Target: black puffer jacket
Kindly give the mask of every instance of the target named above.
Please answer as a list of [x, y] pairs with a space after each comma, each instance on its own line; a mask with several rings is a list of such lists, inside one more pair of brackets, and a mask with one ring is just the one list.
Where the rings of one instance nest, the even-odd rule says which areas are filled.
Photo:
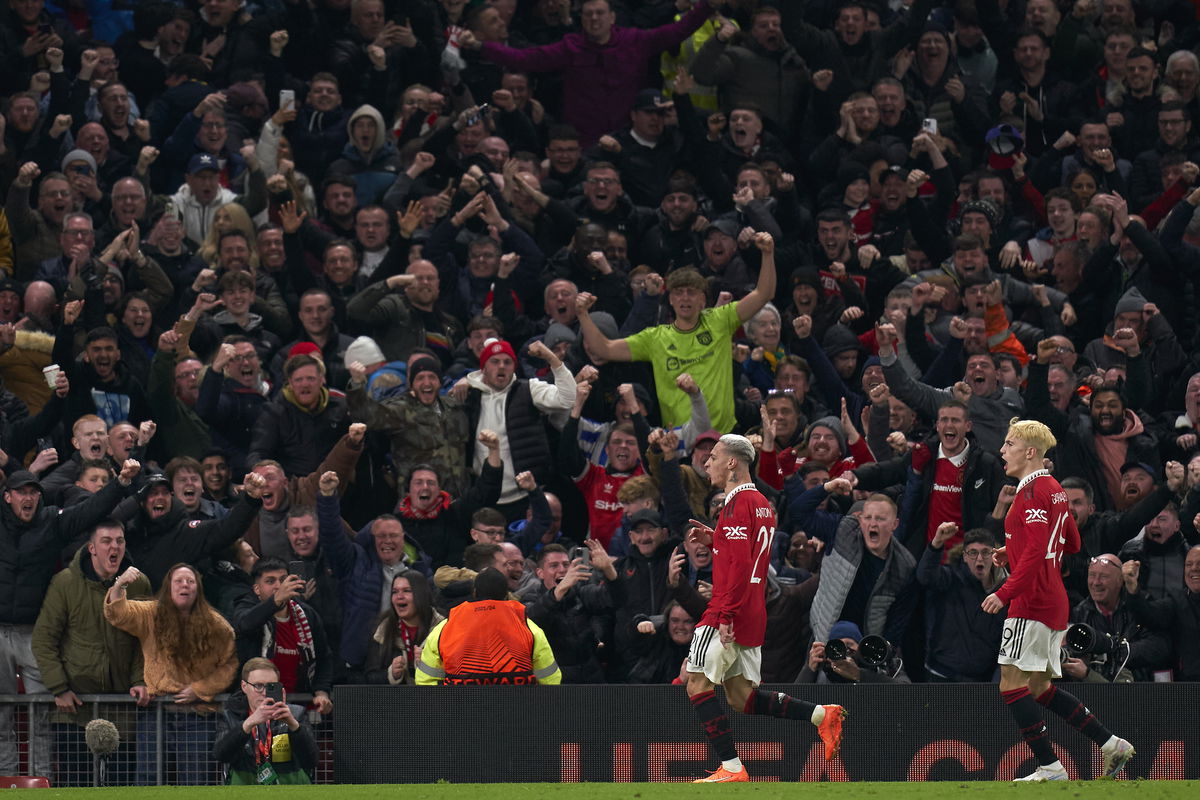
[[324, 457], [348, 431], [349, 421], [345, 395], [331, 393], [324, 409], [314, 415], [303, 411], [282, 394], [264, 406], [254, 428], [246, 464], [251, 465], [263, 459], [276, 459], [288, 476], [305, 476], [316, 470]]
[[115, 479], [86, 501], [66, 509], [43, 505], [40, 499], [32, 520], [27, 523], [20, 521], [7, 503], [0, 504], [0, 624], [32, 625], [36, 620], [57, 565], [60, 551], [69, 542], [109, 514], [128, 490]]
[[261, 507], [261, 501], [243, 492], [227, 516], [219, 520], [202, 521], [188, 518], [187, 512], [179, 501], [172, 499], [171, 509], [159, 519], [150, 519], [140, 504], [136, 506], [136, 516], [126, 522], [127, 551], [133, 563], [150, 579], [153, 590], [157, 591], [168, 570], [177, 563], [195, 564], [203, 558], [219, 553], [244, 534]]

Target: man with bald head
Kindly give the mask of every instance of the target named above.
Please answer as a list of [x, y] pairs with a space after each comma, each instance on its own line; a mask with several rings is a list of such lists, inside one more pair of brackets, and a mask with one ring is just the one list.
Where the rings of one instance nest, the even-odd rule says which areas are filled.
[[1101, 653], [1088, 653], [1074, 647], [1073, 637], [1068, 633], [1067, 646], [1071, 656], [1062, 662], [1064, 676], [1071, 679], [1090, 682], [1127, 682], [1151, 679], [1150, 671], [1170, 668], [1171, 646], [1167, 635], [1142, 626], [1127, 601], [1127, 585], [1137, 590], [1138, 562], [1132, 560], [1126, 565], [1114, 554], [1106, 553], [1089, 559], [1087, 584], [1089, 596], [1072, 608], [1070, 619], [1072, 624], [1082, 623], [1091, 627], [1102, 639], [1104, 634], [1128, 642], [1128, 650], [1122, 647], [1105, 659]]
[[102, 124], [95, 122], [89, 122], [81, 127], [76, 135], [76, 146], [92, 155], [96, 159], [97, 168], [95, 177], [97, 185], [101, 191], [107, 191], [119, 179], [130, 175], [132, 170], [132, 162], [119, 151], [112, 148], [110, 136]]
[[53, 286], [48, 282], [35, 280], [28, 283], [25, 288], [22, 305], [24, 310], [22, 319], [27, 320], [23, 326], [27, 330], [39, 330], [45, 332], [52, 333], [56, 330], [52, 323], [53, 315], [58, 311], [58, 298]]
[[116, 180], [109, 195], [111, 210], [108, 217], [97, 231], [96, 239], [98, 248], [103, 249], [119, 234], [128, 229], [135, 221], [146, 235], [150, 228], [145, 224], [148, 196], [145, 186], [135, 177], [124, 177]]
[[[388, 360], [405, 360], [416, 347], [426, 347], [438, 355], [443, 369], [451, 364], [453, 349], [464, 337], [462, 326], [457, 319], [439, 310], [440, 280], [437, 268], [428, 260], [420, 259], [409, 264], [404, 274], [391, 276], [384, 280], [369, 285], [349, 301], [347, 308], [350, 319], [371, 329], [373, 336]], [[400, 294], [395, 291], [402, 288], [404, 292]]]

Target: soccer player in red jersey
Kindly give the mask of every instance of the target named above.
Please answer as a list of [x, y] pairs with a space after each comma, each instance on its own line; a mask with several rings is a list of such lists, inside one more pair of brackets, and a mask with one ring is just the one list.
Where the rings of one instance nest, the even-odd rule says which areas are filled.
[[714, 695], [715, 684], [722, 683], [730, 706], [749, 714], [765, 714], [783, 718], [808, 720], [817, 726], [829, 760], [839, 753], [845, 710], [839, 705], [815, 705], [782, 693], [759, 690], [761, 651], [766, 625], [766, 581], [776, 517], [766, 498], [756, 489], [750, 471], [756, 452], [746, 437], [729, 434], [722, 436], [712, 450], [705, 465], [711, 484], [724, 488], [726, 496], [715, 530], [693, 520], [688, 540], [711, 546], [713, 557], [713, 586], [711, 599], [696, 628], [687, 662], [687, 693], [722, 767], [696, 782], [744, 782], [750, 779], [736, 752], [728, 718]]
[[1021, 781], [1068, 780], [1066, 770], [1054, 754], [1039, 704], [1056, 714], [1101, 746], [1105, 777], [1114, 777], [1135, 754], [1132, 744], [1110, 733], [1080, 700], [1050, 682], [1061, 677], [1060, 647], [1068, 623], [1069, 605], [1061, 574], [1063, 554], [1077, 552], [1082, 543], [1064, 490], [1043, 466], [1044, 454], [1057, 443], [1049, 428], [1041, 422], [1013, 419], [1000, 452], [1007, 476], [1019, 479], [1014, 500], [1005, 519], [1006, 546], [997, 549], [992, 557], [997, 566], [1010, 567], [1010, 576], [1000, 589], [986, 597], [980, 607], [993, 615], [1009, 605], [999, 656], [1001, 694], [1040, 766]]

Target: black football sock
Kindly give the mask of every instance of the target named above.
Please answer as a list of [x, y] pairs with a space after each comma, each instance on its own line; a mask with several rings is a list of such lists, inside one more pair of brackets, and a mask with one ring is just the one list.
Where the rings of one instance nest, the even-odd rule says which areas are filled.
[[743, 712], [747, 714], [767, 715], [787, 719], [810, 721], [816, 705], [810, 702], [797, 699], [781, 692], [766, 691], [759, 689], [752, 692], [747, 699]]
[[710, 690], [693, 696], [689, 698], [704, 729], [714, 752], [722, 762], [730, 761], [738, 758], [728, 718], [715, 696], [715, 692]]
[[1099, 745], [1103, 746], [1113, 734], [1101, 723], [1083, 703], [1070, 693], [1051, 684], [1049, 688], [1036, 698], [1037, 702], [1065, 720], [1069, 724]]
[[1045, 723], [1037, 704], [1026, 686], [1018, 689], [1001, 692], [1001, 696], [1021, 731], [1023, 737], [1041, 766], [1050, 766], [1059, 760], [1053, 752]]

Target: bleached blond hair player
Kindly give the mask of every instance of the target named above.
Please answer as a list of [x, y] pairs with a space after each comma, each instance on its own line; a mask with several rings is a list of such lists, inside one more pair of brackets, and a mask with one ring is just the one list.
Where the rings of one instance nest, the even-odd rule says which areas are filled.
[[726, 490], [725, 502], [714, 529], [692, 519], [688, 540], [710, 546], [713, 556], [712, 597], [696, 628], [687, 661], [687, 693], [716, 755], [721, 759], [721, 768], [696, 782], [748, 782], [748, 773], [737, 755], [727, 715], [715, 697], [714, 687], [721, 682], [730, 706], [747, 714], [758, 714], [812, 722], [824, 742], [827, 760], [836, 756], [840, 748], [845, 710], [839, 705], [816, 705], [779, 692], [768, 692], [757, 688], [761, 678], [761, 651], [766, 625], [765, 595], [770, 547], [775, 532], [776, 514], [765, 497], [757, 489], [750, 474], [756, 450], [744, 436], [726, 434], [714, 446], [704, 466], [711, 483]]
[[1005, 520], [1005, 546], [997, 549], [992, 559], [997, 566], [1010, 568], [1010, 578], [995, 592], [988, 595], [980, 605], [985, 612], [994, 614], [1009, 606], [999, 653], [1001, 695], [1039, 764], [1035, 771], [1020, 781], [1068, 780], [1068, 773], [1053, 752], [1040, 705], [1057, 714], [1100, 746], [1104, 758], [1103, 777], [1114, 777], [1136, 753], [1129, 742], [1110, 733], [1081, 701], [1050, 682], [1061, 676], [1060, 647], [1068, 623], [1069, 606], [1061, 571], [1063, 554], [1079, 552], [1081, 541], [1064, 489], [1045, 467], [1044, 456], [1057, 442], [1049, 428], [1039, 421], [1012, 419], [1000, 452], [1007, 476], [1019, 480], [1015, 489], [1007, 488], [1013, 499]]

